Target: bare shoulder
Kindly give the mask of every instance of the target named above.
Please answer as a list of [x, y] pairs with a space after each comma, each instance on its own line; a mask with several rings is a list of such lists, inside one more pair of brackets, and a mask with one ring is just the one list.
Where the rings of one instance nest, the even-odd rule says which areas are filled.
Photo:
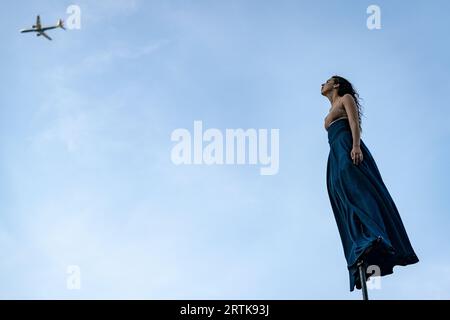
[[342, 101], [345, 103], [351, 103], [351, 104], [355, 103], [355, 99], [354, 98], [351, 94], [348, 93], [346, 94], [342, 97]]
[[355, 100], [354, 97], [350, 94], [345, 94], [342, 98], [342, 104], [344, 109], [348, 112], [348, 110], [352, 110], [352, 111], [357, 109], [357, 105]]

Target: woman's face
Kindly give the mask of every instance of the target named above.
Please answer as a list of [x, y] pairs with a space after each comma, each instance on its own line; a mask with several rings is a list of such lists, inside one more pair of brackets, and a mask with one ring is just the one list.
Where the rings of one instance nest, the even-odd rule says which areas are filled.
[[329, 78], [325, 83], [321, 85], [321, 93], [322, 95], [326, 95], [336, 87], [334, 87], [335, 85], [334, 80], [333, 78]]

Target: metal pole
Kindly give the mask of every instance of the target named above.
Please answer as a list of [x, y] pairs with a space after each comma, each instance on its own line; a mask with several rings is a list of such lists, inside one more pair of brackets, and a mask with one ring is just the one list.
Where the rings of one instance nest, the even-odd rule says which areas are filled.
[[369, 300], [368, 297], [367, 287], [366, 280], [366, 270], [364, 261], [360, 260], [357, 265], [358, 266], [361, 284], [361, 288], [363, 297], [363, 300]]

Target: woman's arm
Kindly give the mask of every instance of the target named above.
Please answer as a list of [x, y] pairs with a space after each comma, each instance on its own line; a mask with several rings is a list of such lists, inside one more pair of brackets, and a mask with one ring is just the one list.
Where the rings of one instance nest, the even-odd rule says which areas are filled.
[[349, 122], [352, 133], [353, 142], [353, 146], [351, 154], [352, 159], [354, 164], [358, 164], [363, 160], [363, 156], [360, 147], [360, 130], [359, 123], [358, 110], [354, 98], [349, 94], [343, 95], [343, 104], [349, 119]]

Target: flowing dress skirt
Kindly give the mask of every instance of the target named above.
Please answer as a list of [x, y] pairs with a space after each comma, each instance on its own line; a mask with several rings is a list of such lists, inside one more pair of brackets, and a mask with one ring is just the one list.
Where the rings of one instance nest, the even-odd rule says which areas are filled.
[[[412, 247], [396, 206], [385, 185], [375, 162], [369, 150], [361, 139], [360, 144], [363, 155], [363, 160], [359, 165], [354, 165], [350, 155], [352, 148], [352, 135], [348, 119], [344, 118], [331, 124], [328, 129], [328, 138], [330, 149], [327, 165], [327, 190], [343, 247], [350, 279], [350, 291], [361, 288], [357, 266], [357, 262], [362, 259], [366, 266], [375, 266], [368, 269], [376, 271], [375, 275], [381, 276], [392, 274], [394, 265], [405, 266], [419, 261]], [[373, 274], [367, 272], [367, 279]]]

